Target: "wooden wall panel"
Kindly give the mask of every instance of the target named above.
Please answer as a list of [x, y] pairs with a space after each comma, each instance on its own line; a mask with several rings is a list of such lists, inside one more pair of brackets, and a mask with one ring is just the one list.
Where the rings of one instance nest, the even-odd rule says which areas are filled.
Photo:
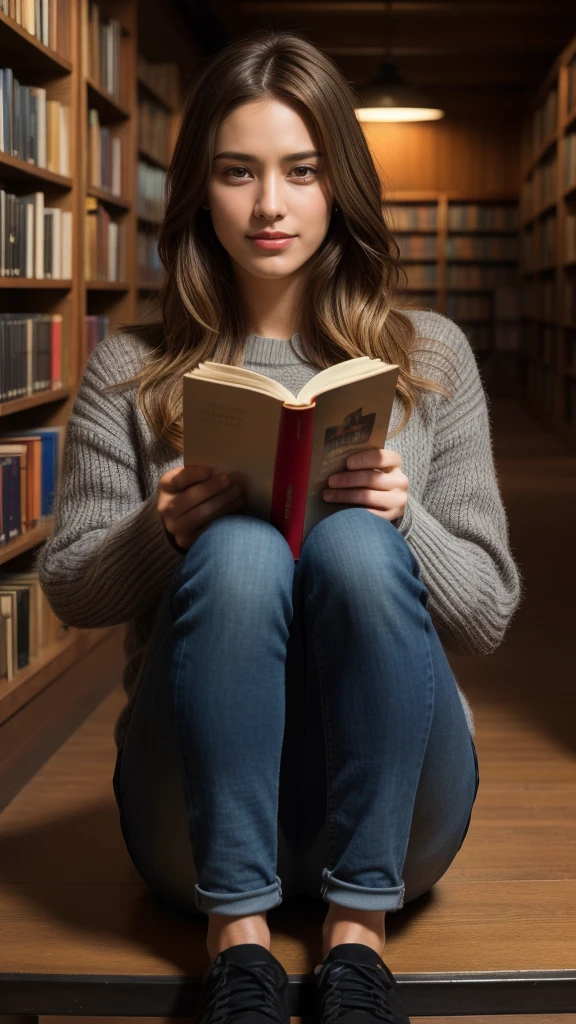
[[385, 192], [413, 190], [417, 191], [438, 190], [454, 191], [479, 198], [518, 190], [520, 179], [520, 126], [517, 119], [492, 121], [483, 116], [459, 116], [453, 115], [436, 122], [420, 122], [412, 124], [363, 124], [363, 128], [381, 178]]

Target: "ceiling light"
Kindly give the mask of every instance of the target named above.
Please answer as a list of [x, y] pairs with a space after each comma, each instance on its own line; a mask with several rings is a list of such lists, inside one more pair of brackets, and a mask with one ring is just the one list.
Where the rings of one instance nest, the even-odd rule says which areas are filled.
[[393, 62], [386, 60], [381, 63], [377, 78], [355, 90], [360, 95], [360, 103], [356, 108], [356, 115], [361, 122], [400, 122], [438, 120], [445, 116], [445, 111], [433, 106], [422, 92], [406, 83]]

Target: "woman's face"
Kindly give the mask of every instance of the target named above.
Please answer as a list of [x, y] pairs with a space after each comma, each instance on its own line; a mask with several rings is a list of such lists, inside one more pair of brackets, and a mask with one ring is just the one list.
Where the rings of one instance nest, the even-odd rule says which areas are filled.
[[[281, 279], [298, 270], [317, 250], [326, 236], [330, 223], [333, 197], [324, 167], [324, 156], [318, 154], [318, 141], [299, 113], [286, 103], [273, 99], [248, 102], [237, 108], [221, 123], [216, 138], [215, 154], [206, 199], [215, 233], [233, 262], [255, 277], [266, 279]], [[294, 237], [282, 248], [270, 248], [256, 244], [250, 237], [263, 231], [282, 232]]]

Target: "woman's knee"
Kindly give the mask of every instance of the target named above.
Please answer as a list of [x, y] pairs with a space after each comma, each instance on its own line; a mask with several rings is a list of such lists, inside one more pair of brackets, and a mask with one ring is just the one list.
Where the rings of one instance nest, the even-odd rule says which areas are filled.
[[401, 570], [408, 571], [410, 575], [416, 575], [418, 571], [416, 560], [407, 543], [392, 522], [374, 514], [366, 508], [354, 507], [337, 512], [320, 521], [308, 535], [300, 553], [300, 571], [307, 579], [330, 587], [331, 592], [340, 585], [351, 599], [354, 593], [358, 599], [367, 594], [373, 582], [382, 593], [382, 580], [391, 578], [393, 574]]
[[247, 602], [252, 594], [259, 599], [271, 600], [282, 588], [291, 595], [294, 571], [294, 561], [290, 547], [277, 529], [267, 521], [250, 516], [237, 514], [219, 517], [211, 522], [190, 547], [174, 576], [172, 594], [189, 587], [198, 587], [204, 595], [211, 593], [219, 603], [226, 600]]

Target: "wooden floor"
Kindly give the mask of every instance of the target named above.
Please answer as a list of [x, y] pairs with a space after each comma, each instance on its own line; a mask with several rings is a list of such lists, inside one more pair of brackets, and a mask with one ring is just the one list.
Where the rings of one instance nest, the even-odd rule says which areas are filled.
[[[481, 783], [468, 836], [452, 866], [432, 891], [387, 918], [387, 942], [382, 956], [396, 976], [487, 972], [491, 980], [528, 980], [538, 971], [572, 980], [567, 1001], [552, 1006], [531, 1001], [528, 985], [524, 1005], [495, 1004], [504, 1022], [564, 1021], [576, 1024], [576, 677], [575, 667], [576, 621], [576, 458], [513, 399], [492, 399], [491, 413], [499, 478], [510, 521], [511, 541], [529, 593], [503, 644], [492, 656], [450, 657], [452, 667], [475, 712]], [[205, 925], [166, 905], [146, 887], [130, 861], [121, 836], [111, 782], [115, 753], [111, 728], [124, 700], [119, 689], [111, 694], [0, 815], [0, 923], [0, 927], [1, 973], [75, 974], [199, 975], [209, 963], [205, 945]], [[321, 960], [320, 924], [324, 914], [278, 908], [269, 913], [273, 951], [290, 974], [306, 974]], [[468, 1018], [451, 1015], [446, 1020], [465, 1022]], [[429, 1018], [412, 1016], [420, 1024]]]

